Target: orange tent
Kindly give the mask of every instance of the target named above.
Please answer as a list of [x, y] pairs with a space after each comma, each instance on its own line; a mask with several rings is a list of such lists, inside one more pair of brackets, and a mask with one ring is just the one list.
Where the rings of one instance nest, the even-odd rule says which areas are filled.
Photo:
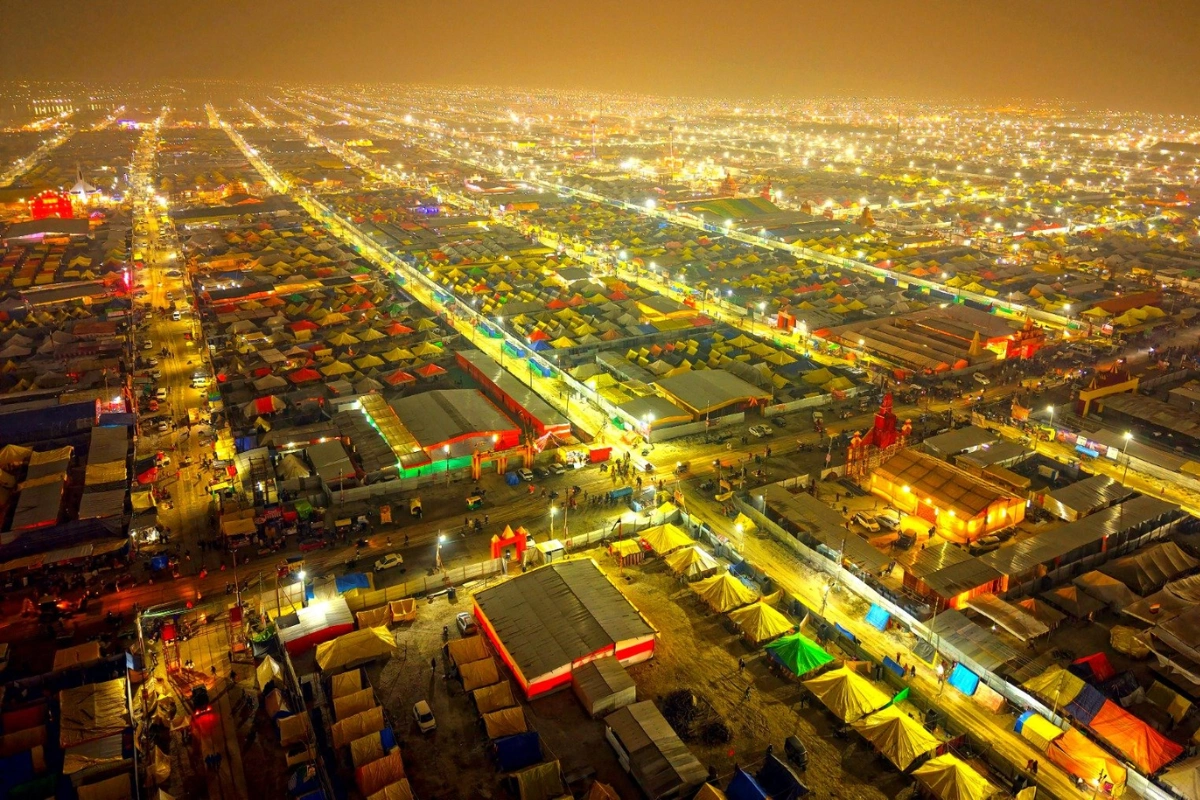
[[1112, 784], [1111, 795], [1117, 796], [1123, 793], [1127, 773], [1125, 767], [1120, 762], [1074, 728], [1068, 728], [1066, 732], [1051, 743], [1047, 751], [1048, 759], [1068, 772], [1090, 783], [1096, 780], [1103, 771], [1105, 782]]
[[1181, 755], [1184, 749], [1178, 744], [1167, 739], [1143, 721], [1112, 701], [1106, 701], [1089, 726], [1096, 734], [1111, 746], [1123, 753], [1142, 771], [1149, 774], [1156, 772]]

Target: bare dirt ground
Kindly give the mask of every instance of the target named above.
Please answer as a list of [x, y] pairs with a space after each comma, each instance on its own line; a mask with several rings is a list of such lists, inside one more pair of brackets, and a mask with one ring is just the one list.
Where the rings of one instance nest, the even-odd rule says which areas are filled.
[[[710, 612], [659, 563], [649, 562], [641, 567], [622, 570], [598, 550], [590, 553], [660, 634], [654, 659], [628, 669], [638, 686], [639, 699], [656, 700], [675, 689], [689, 689], [705, 697], [725, 721], [734, 736], [729, 744], [707, 747], [694, 741], [688, 745], [704, 766], [715, 766], [724, 785], [736, 765], [753, 771], [761, 761], [770, 742], [781, 754], [785, 737], [798, 735], [808, 748], [810, 765], [803, 777], [815, 797], [878, 799], [904, 793], [913, 783], [873, 753], [864, 741], [853, 736], [846, 740], [834, 738], [835, 719], [817, 704], [802, 710], [800, 703], [804, 687], [769, 670], [763, 650], [752, 648], [726, 624], [724, 616]], [[746, 660], [745, 672], [738, 673], [738, 658]], [[752, 687], [749, 699], [745, 699], [746, 686]]]

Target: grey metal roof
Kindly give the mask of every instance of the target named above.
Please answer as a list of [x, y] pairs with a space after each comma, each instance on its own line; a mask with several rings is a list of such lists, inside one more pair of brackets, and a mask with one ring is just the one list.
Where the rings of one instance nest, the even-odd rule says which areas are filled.
[[430, 448], [465, 437], [479, 436], [502, 431], [516, 430], [517, 426], [480, 392], [474, 389], [432, 391], [399, 398], [390, 404], [401, 421], [423, 448]]
[[306, 450], [308, 456], [313, 464], [315, 472], [327, 483], [337, 481], [346, 476], [353, 473], [352, 464], [340, 440], [330, 440], [309, 446]]
[[636, 381], [647, 384], [651, 384], [658, 378], [644, 368], [634, 363], [620, 353], [609, 351], [603, 351], [596, 354], [596, 361], [624, 381]]
[[467, 361], [485, 376], [507, 396], [528, 413], [542, 422], [545, 427], [570, 426], [569, 420], [528, 387], [504, 369], [495, 361], [481, 351], [469, 350], [458, 353], [459, 357]]
[[943, 457], [959, 454], [966, 450], [1000, 442], [1000, 437], [994, 432], [973, 426], [967, 426], [928, 438], [923, 441], [924, 448], [934, 454]]
[[1032, 455], [1035, 451], [1016, 442], [1000, 441], [991, 445], [969, 453], [958, 454], [956, 461], [965, 462], [983, 468], [997, 464], [1002, 464], [1021, 459], [1025, 456]]
[[1082, 515], [1108, 506], [1115, 502], [1131, 496], [1135, 493], [1107, 475], [1097, 474], [1048, 493], [1045, 508], [1052, 513], [1059, 513], [1051, 499], [1064, 508]]
[[794, 494], [773, 483], [763, 489], [764, 501], [779, 515], [832, 550], [842, 552], [845, 558], [868, 569], [878, 569], [889, 562], [890, 558], [848, 530], [840, 513], [818, 499], [804, 492]]
[[617, 406], [623, 411], [629, 414], [636, 419], [645, 420], [648, 414], [656, 422], [661, 420], [682, 417], [691, 420], [691, 413], [677, 406], [661, 396], [652, 395], [645, 397], [638, 397]]
[[530, 681], [620, 642], [652, 635], [656, 632], [591, 559], [548, 565], [476, 594], [474, 600], [526, 680]]
[[613, 657], [604, 657], [592, 661], [574, 670], [572, 674], [572, 681], [587, 700], [584, 705], [589, 706], [591, 702], [635, 688], [635, 683], [617, 659]]
[[605, 725], [611, 729], [629, 756], [629, 771], [648, 798], [654, 800], [669, 795], [674, 796], [686, 788], [700, 785], [707, 778], [707, 771], [685, 745], [651, 701], [642, 701], [623, 708], [605, 717]]
[[1090, 515], [1079, 520], [1008, 546], [1002, 547], [981, 557], [982, 561], [1005, 575], [1019, 575], [1045, 563], [1109, 536], [1113, 536], [1173, 512], [1178, 513], [1178, 506], [1147, 496], [1140, 496]]
[[117, 461], [123, 461], [126, 457], [128, 449], [128, 429], [124, 427], [107, 427], [97, 426], [92, 428], [88, 457], [88, 464], [99, 464]]
[[87, 491], [82, 496], [78, 515], [78, 519], [90, 519], [112, 517], [121, 515], [124, 510], [124, 499], [127, 491], [123, 488], [103, 491]]
[[1149, 462], [1164, 469], [1177, 472], [1190, 460], [1167, 449], [1140, 442], [1135, 438], [1126, 443], [1122, 434], [1107, 430], [1097, 430], [1081, 433], [1083, 437], [1089, 441], [1105, 445], [1112, 450], [1125, 452], [1130, 458]]
[[688, 370], [677, 375], [656, 380], [656, 385], [697, 413], [718, 409], [734, 403], [746, 401], [752, 398], [770, 398], [769, 393], [722, 369]]
[[60, 480], [38, 485], [22, 490], [17, 499], [16, 508], [11, 527], [12, 531], [51, 525], [57, 522], [61, 505], [64, 487], [64, 482]]
[[981, 667], [994, 671], [1004, 664], [1021, 659], [1022, 655], [989, 631], [971, 621], [959, 611], [951, 609], [940, 613], [930, 622], [930, 629]]
[[962, 592], [976, 588], [1003, 577], [995, 569], [969, 554], [967, 550], [949, 542], [944, 541], [921, 549], [910, 550], [905, 555], [909, 562], [905, 571], [921, 580], [942, 598], [950, 598]]

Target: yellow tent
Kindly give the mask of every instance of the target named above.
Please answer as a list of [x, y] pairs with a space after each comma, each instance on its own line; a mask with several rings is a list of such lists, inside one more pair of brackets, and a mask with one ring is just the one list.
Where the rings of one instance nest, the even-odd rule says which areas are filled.
[[882, 708], [889, 702], [890, 697], [865, 678], [848, 668], [844, 667], [826, 672], [819, 677], [803, 682], [812, 694], [840, 719], [844, 722], [851, 722]]
[[319, 644], [316, 651], [316, 663], [321, 670], [327, 672], [351, 667], [394, 654], [396, 647], [394, 636], [383, 626], [353, 631], [330, 641]]
[[670, 569], [677, 574], [689, 578], [698, 578], [716, 569], [721, 565], [718, 560], [699, 547], [693, 546], [677, 550], [666, 557], [665, 561]]
[[724, 612], [747, 605], [755, 601], [758, 596], [734, 576], [726, 571], [719, 574], [691, 585], [691, 589], [708, 605], [715, 611]]
[[482, 715], [487, 737], [492, 740], [502, 737], [527, 732], [528, 726], [524, 712], [520, 706], [514, 706], [487, 713]]
[[671, 523], [649, 528], [642, 532], [641, 536], [658, 555], [664, 555], [682, 547], [692, 545], [693, 541], [686, 533]]
[[929, 760], [911, 773], [917, 780], [924, 785], [940, 800], [987, 800], [998, 792], [997, 788], [988, 781], [967, 763], [949, 753]]
[[342, 375], [354, 372], [354, 368], [350, 365], [341, 361], [336, 361], [321, 368], [320, 372], [327, 377], [338, 375]]
[[750, 533], [756, 529], [756, 525], [753, 520], [752, 520], [743, 513], [739, 513], [735, 519], [734, 524], [735, 529], [742, 533]]
[[895, 766], [902, 771], [907, 769], [918, 757], [937, 748], [940, 742], [916, 722], [894, 706], [890, 706], [865, 718], [852, 723], [853, 727]]
[[730, 619], [741, 628], [744, 634], [754, 643], [760, 643], [768, 641], [790, 630], [794, 627], [790, 620], [785, 616], [760, 599], [759, 601], [740, 609], [729, 612]]
[[401, 779], [386, 786], [382, 789], [369, 795], [367, 800], [413, 800], [414, 796], [407, 778], [401, 778]]
[[490, 657], [458, 666], [465, 691], [471, 691], [495, 684], [500, 681], [500, 675], [494, 659]]

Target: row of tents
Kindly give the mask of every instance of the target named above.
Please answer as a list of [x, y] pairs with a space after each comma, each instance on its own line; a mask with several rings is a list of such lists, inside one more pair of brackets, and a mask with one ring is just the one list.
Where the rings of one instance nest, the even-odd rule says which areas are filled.
[[336, 750], [348, 753], [358, 789], [367, 800], [412, 800], [413, 796], [406, 774], [404, 762], [393, 730], [387, 725], [383, 710], [367, 680], [363, 669], [359, 668], [329, 675], [326, 691], [333, 705], [335, 721], [332, 726], [332, 741]]

